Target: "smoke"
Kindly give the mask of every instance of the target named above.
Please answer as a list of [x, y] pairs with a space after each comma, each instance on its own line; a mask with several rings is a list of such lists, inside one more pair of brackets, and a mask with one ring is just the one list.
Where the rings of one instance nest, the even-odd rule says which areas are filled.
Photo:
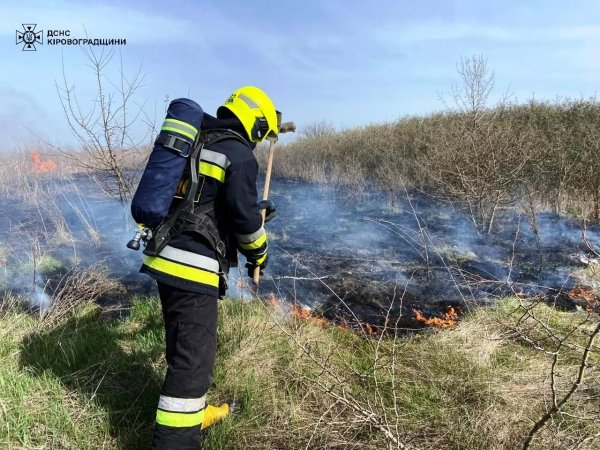
[[[404, 292], [404, 299], [419, 309], [443, 311], [449, 305], [456, 305], [463, 310], [473, 305], [492, 303], [498, 298], [519, 292], [528, 295], [551, 295], [570, 288], [575, 281], [569, 274], [582, 266], [580, 256], [588, 251], [583, 244], [581, 224], [577, 221], [545, 212], [539, 214], [533, 224], [528, 216], [517, 210], [504, 212], [498, 216], [490, 234], [478, 232], [467, 212], [418, 192], [412, 192], [400, 197], [373, 190], [354, 192], [316, 184], [278, 180], [274, 185], [272, 196], [278, 207], [279, 217], [268, 225], [272, 243], [271, 284], [260, 288], [311, 306], [324, 305], [339, 312], [341, 301], [349, 300], [355, 310], [363, 311], [369, 320], [375, 316], [380, 317], [393, 300], [396, 291]], [[600, 236], [597, 226], [588, 229], [588, 238], [598, 244]]]
[[[278, 207], [278, 217], [267, 225], [270, 242], [270, 264], [258, 290], [259, 295], [272, 295], [315, 308], [321, 308], [324, 314], [343, 315], [350, 309], [363, 320], [372, 322], [396, 300], [399, 291], [403, 293], [403, 310], [421, 310], [425, 315], [447, 311], [450, 304], [462, 310], [476, 304], [487, 304], [502, 296], [520, 292], [530, 295], [546, 295], [571, 285], [569, 276], [589, 253], [583, 244], [580, 223], [547, 212], [538, 214], [535, 226], [520, 211], [506, 211], [498, 217], [490, 235], [479, 233], [466, 212], [417, 192], [398, 197], [370, 189], [359, 192], [289, 180], [273, 180], [271, 197]], [[1, 258], [4, 262], [1, 286], [30, 298], [32, 305], [42, 309], [47, 308], [57, 279], [73, 265], [88, 266], [103, 260], [112, 275], [126, 287], [125, 297], [154, 292], [154, 281], [138, 272], [143, 255], [125, 248], [135, 229], [128, 205], [104, 197], [90, 179], [82, 176], [61, 180], [41, 175], [33, 190], [39, 199], [5, 198], [0, 218]], [[229, 279], [229, 296], [245, 298], [255, 295], [244, 270], [232, 268]], [[600, 242], [600, 229], [591, 226], [587, 233], [591, 242]]]
[[[126, 244], [135, 225], [129, 214], [129, 205], [104, 197], [95, 184], [87, 177], [59, 178], [52, 175], [33, 176], [27, 181], [26, 192], [15, 190], [13, 195], [6, 195], [3, 199], [3, 213], [0, 217], [0, 253], [3, 257], [4, 269], [0, 276], [0, 285], [4, 291], [8, 290], [29, 299], [32, 306], [43, 310], [49, 306], [51, 296], [66, 273], [77, 267], [87, 267], [100, 261], [110, 268], [110, 275], [130, 289], [129, 295], [149, 293], [153, 283], [137, 274], [140, 264], [140, 256], [127, 249]], [[43, 167], [52, 168], [47, 163]]]
[[42, 287], [35, 285], [33, 292], [30, 298], [33, 306], [43, 312], [47, 310], [51, 305], [51, 300], [50, 296], [46, 293]]

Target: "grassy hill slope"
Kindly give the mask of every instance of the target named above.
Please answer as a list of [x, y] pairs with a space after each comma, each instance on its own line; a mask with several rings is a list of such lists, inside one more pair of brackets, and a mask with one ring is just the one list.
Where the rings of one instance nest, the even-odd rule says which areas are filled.
[[[232, 398], [239, 404], [238, 412], [227, 421], [211, 428], [207, 441], [208, 449], [368, 449], [399, 448], [404, 443], [416, 448], [455, 449], [519, 449], [532, 424], [547, 410], [551, 397], [549, 373], [553, 359], [539, 349], [548, 343], [539, 324], [550, 326], [557, 335], [570, 335], [572, 345], [581, 345], [561, 354], [557, 392], [560, 398], [575, 378], [590, 323], [580, 326], [587, 314], [558, 312], [542, 304], [522, 304], [510, 298], [492, 309], [482, 309], [466, 317], [456, 328], [412, 333], [401, 339], [382, 339], [380, 335], [357, 334], [310, 317], [301, 319], [277, 303], [226, 301], [220, 302], [219, 351], [213, 387], [209, 393], [212, 403]], [[156, 402], [164, 370], [162, 321], [157, 298], [138, 298], [127, 314], [106, 313], [94, 304], [82, 305], [49, 324], [6, 303], [0, 321], [0, 447], [14, 449], [140, 449], [148, 447]], [[532, 448], [569, 448], [587, 437], [578, 448], [597, 449], [600, 422], [574, 417], [596, 415], [600, 358], [597, 351], [591, 355], [585, 378], [592, 383], [572, 398], [566, 411], [574, 415], [557, 414], [535, 437]], [[539, 325], [524, 313], [531, 306]]]

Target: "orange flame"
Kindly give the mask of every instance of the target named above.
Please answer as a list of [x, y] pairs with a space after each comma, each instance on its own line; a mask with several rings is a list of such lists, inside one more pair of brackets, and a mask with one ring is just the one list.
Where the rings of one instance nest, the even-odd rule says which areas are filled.
[[583, 303], [582, 308], [589, 312], [595, 310], [600, 310], [600, 293], [589, 286], [575, 285], [566, 295], [568, 299], [576, 304], [580, 304]]
[[574, 300], [578, 299], [582, 299], [590, 301], [599, 296], [591, 287], [579, 285], [575, 285], [567, 294], [570, 299]]
[[57, 164], [53, 161], [48, 159], [49, 160], [43, 160], [39, 152], [33, 151], [30, 156], [33, 166], [32, 171], [35, 173], [44, 173], [53, 171], [57, 168]]
[[[370, 335], [377, 335], [381, 332], [380, 328], [365, 322], [358, 322], [358, 327], [349, 325], [344, 318], [340, 320], [342, 321], [338, 323], [321, 316], [315, 314], [308, 308], [303, 307], [296, 303], [292, 303], [289, 307], [289, 315], [294, 319], [301, 321], [311, 321], [311, 322], [324, 327], [327, 326], [334, 326], [344, 331], [349, 331], [353, 330], [357, 331], [361, 330]], [[271, 293], [266, 300], [270, 306], [279, 310], [287, 309], [283, 306], [284, 301], [276, 296], [275, 294]]]
[[268, 298], [268, 302], [270, 306], [279, 308], [281, 305], [281, 300], [278, 298], [277, 298], [275, 294], [271, 293]]
[[447, 312], [442, 313], [440, 317], [433, 317], [427, 318], [420, 313], [420, 311], [413, 309], [417, 321], [425, 325], [440, 328], [449, 328], [455, 326], [457, 323], [458, 317], [457, 313], [453, 307], [449, 306]]
[[330, 321], [322, 317], [313, 314], [310, 309], [301, 307], [301, 306], [295, 303], [291, 305], [291, 316], [297, 319], [302, 320], [309, 320], [319, 325], [323, 326], [331, 324]]

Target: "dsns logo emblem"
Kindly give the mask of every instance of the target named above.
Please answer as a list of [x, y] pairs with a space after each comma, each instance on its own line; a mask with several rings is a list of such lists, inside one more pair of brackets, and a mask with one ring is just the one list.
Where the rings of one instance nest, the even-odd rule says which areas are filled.
[[36, 24], [22, 24], [24, 31], [16, 30], [16, 45], [23, 44], [22, 51], [36, 51], [35, 43], [43, 44], [43, 30], [35, 31]]

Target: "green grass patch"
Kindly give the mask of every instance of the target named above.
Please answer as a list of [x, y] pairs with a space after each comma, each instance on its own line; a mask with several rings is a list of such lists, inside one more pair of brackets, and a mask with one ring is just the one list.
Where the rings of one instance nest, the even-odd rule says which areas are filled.
[[[456, 329], [429, 331], [399, 339], [362, 336], [314, 321], [289, 318], [279, 309], [259, 302], [221, 301], [217, 361], [209, 400], [212, 404], [232, 399], [239, 405], [237, 413], [209, 430], [205, 449], [347, 449], [387, 449], [389, 441], [382, 428], [418, 448], [455, 449], [518, 449], [533, 422], [542, 415], [548, 398], [549, 358], [510, 333], [510, 327], [519, 321], [519, 303], [514, 299], [501, 302], [493, 309], [480, 309], [464, 319]], [[55, 324], [45, 325], [16, 308], [5, 309], [0, 322], [0, 448], [113, 449], [148, 449], [153, 425], [155, 408], [165, 368], [162, 316], [157, 298], [137, 298], [126, 318], [116, 319], [92, 304], [79, 307]], [[582, 314], [565, 313], [538, 304], [536, 314], [561, 334], [582, 320]], [[571, 417], [562, 421], [561, 437], [566, 443], [600, 432], [600, 425]], [[598, 380], [598, 353], [590, 359], [589, 380]], [[564, 358], [564, 376], [572, 375], [578, 359]], [[547, 448], [549, 433], [543, 432], [532, 448]], [[578, 408], [588, 406], [579, 399]]]
[[48, 254], [45, 254], [34, 258], [31, 256], [30, 260], [18, 266], [17, 272], [32, 272], [34, 271], [44, 273], [48, 275], [54, 274], [66, 268], [64, 262]]

